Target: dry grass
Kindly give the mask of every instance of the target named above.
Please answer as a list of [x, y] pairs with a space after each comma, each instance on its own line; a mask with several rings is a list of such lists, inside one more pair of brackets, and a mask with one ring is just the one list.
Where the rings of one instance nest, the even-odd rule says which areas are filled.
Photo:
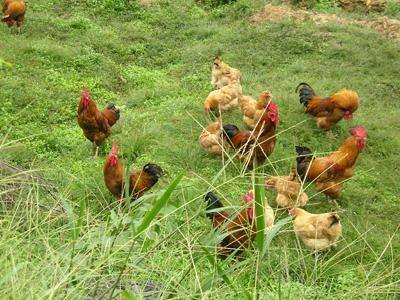
[[383, 34], [386, 38], [391, 39], [400, 40], [400, 21], [395, 19], [391, 19], [387, 17], [379, 17], [373, 20], [353, 20], [349, 18], [341, 17], [333, 14], [321, 13], [299, 9], [294, 9], [286, 5], [275, 6], [271, 4], [267, 4], [261, 12], [257, 13], [251, 17], [251, 21], [255, 23], [270, 22], [277, 22], [283, 20], [293, 20], [299, 22], [310, 20], [319, 25], [327, 23], [333, 23], [345, 25], [356, 25], [369, 27]]

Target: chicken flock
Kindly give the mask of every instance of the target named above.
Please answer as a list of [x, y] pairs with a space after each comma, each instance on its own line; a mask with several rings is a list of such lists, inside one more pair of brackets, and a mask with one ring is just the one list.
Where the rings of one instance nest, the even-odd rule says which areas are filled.
[[[199, 141], [201, 147], [211, 155], [222, 157], [232, 151], [246, 169], [251, 170], [259, 169], [272, 154], [277, 142], [277, 132], [280, 118], [278, 104], [272, 101], [272, 93], [268, 90], [262, 91], [257, 100], [242, 94], [241, 74], [238, 69], [232, 68], [218, 56], [213, 63], [211, 83], [214, 89], [206, 98], [203, 105], [204, 111], [209, 117], [213, 115], [217, 118], [204, 128], [200, 134]], [[312, 150], [304, 146], [295, 146], [297, 167], [291, 170], [289, 175], [266, 177], [265, 188], [276, 190], [276, 204], [287, 211], [294, 218], [293, 227], [296, 234], [306, 247], [316, 252], [330, 249], [340, 239], [342, 230], [338, 213], [333, 212], [314, 214], [304, 209], [309, 199], [303, 188], [305, 182], [314, 183], [318, 191], [333, 199], [339, 198], [344, 182], [353, 176], [355, 163], [366, 142], [367, 132], [361, 125], [349, 130], [349, 134], [337, 151], [325, 156], [317, 157]], [[249, 190], [243, 196], [243, 209], [237, 214], [232, 214], [225, 210], [222, 202], [214, 191], [208, 191], [205, 196], [207, 215], [211, 221], [212, 227], [225, 236], [217, 247], [218, 255], [223, 258], [229, 255], [239, 256], [253, 242], [257, 231], [255, 219], [255, 201], [254, 190]], [[149, 163], [129, 175], [129, 180], [125, 180], [125, 169], [118, 157], [118, 146], [114, 144], [104, 164], [103, 172], [105, 184], [109, 191], [123, 203], [126, 197], [136, 200], [153, 187], [165, 172], [157, 164]], [[308, 83], [300, 83], [296, 89], [299, 94], [299, 101], [306, 107], [306, 112], [316, 118], [317, 126], [328, 132], [341, 119], [350, 120], [360, 104], [358, 96], [354, 91], [342, 90], [326, 98], [318, 97]], [[92, 142], [98, 155], [98, 147], [111, 133], [113, 125], [119, 120], [121, 110], [113, 104], [109, 104], [101, 111], [84, 87], [78, 107], [78, 123], [87, 139]], [[246, 125], [241, 128], [234, 124], [225, 124], [222, 119], [223, 114], [239, 106], [243, 116], [242, 121]], [[269, 230], [274, 226], [275, 212], [265, 198], [263, 203], [264, 217], [264, 234], [268, 235]]]
[[[247, 170], [259, 169], [273, 153], [277, 142], [277, 132], [280, 118], [278, 104], [272, 101], [273, 95], [269, 90], [263, 90], [257, 99], [243, 94], [240, 71], [223, 62], [221, 57], [216, 57], [213, 62], [211, 84], [213, 89], [205, 99], [203, 105], [204, 111], [208, 116], [217, 118], [202, 130], [199, 139], [200, 146], [211, 155], [222, 157], [232, 152]], [[306, 247], [316, 252], [330, 249], [341, 238], [342, 226], [337, 212], [314, 214], [305, 210], [309, 199], [303, 188], [305, 182], [314, 183], [317, 190], [333, 200], [339, 198], [344, 183], [353, 176], [357, 158], [366, 145], [367, 131], [362, 125], [349, 129], [349, 134], [337, 150], [327, 156], [317, 156], [314, 151], [303, 145], [295, 146], [297, 167], [292, 169], [289, 175], [273, 176], [265, 178], [265, 188], [276, 190], [276, 205], [286, 210], [292, 216], [294, 232]], [[243, 199], [243, 209], [238, 213], [232, 214], [227, 211], [214, 191], [209, 191], [205, 194], [206, 214], [215, 230], [221, 231], [224, 237], [217, 247], [217, 251], [221, 258], [232, 254], [239, 255], [250, 246], [256, 235], [255, 208], [254, 190], [244, 192]], [[104, 163], [103, 172], [105, 186], [122, 204], [127, 197], [134, 201], [141, 197], [155, 185], [165, 173], [160, 166], [150, 162], [126, 176], [125, 168], [118, 156], [118, 146], [114, 143]], [[299, 96], [299, 101], [305, 108], [305, 112], [315, 118], [317, 126], [329, 134], [332, 127], [343, 119], [350, 120], [360, 104], [359, 97], [355, 91], [341, 90], [325, 98], [318, 96], [308, 83], [300, 83], [295, 90]], [[120, 109], [113, 103], [107, 104], [103, 110], [99, 110], [87, 89], [83, 87], [77, 110], [77, 121], [85, 136], [93, 145], [96, 158], [100, 145], [112, 134], [112, 127], [120, 120]], [[18, 34], [23, 23], [26, 9], [25, 3], [21, 0], [3, 0], [1, 20], [11, 27], [16, 24]], [[242, 120], [246, 128], [232, 124], [224, 124], [222, 115], [239, 106], [243, 116]], [[275, 213], [266, 198], [263, 203], [265, 227], [264, 232], [266, 236], [274, 225]]]

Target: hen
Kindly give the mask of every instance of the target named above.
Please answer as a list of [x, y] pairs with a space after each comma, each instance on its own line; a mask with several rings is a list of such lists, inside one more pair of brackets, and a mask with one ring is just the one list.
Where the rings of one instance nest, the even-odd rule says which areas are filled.
[[249, 169], [253, 168], [254, 163], [261, 164], [264, 162], [267, 157], [271, 155], [275, 147], [276, 142], [275, 131], [277, 127], [279, 119], [278, 114], [278, 104], [271, 102], [266, 107], [256, 127], [253, 132], [239, 130], [237, 126], [229, 124], [223, 126], [223, 133], [232, 147], [240, 153], [239, 158], [242, 161], [246, 163]]
[[242, 91], [242, 86], [241, 88], [240, 81], [232, 73], [226, 76], [231, 80], [229, 84], [224, 86], [217, 90], [212, 91], [206, 98], [204, 102], [204, 109], [206, 113], [213, 111], [217, 114], [219, 114], [219, 111], [224, 112], [238, 106], [238, 100], [241, 95]]
[[253, 129], [256, 125], [264, 111], [265, 108], [271, 100], [271, 93], [268, 91], [263, 91], [258, 100], [256, 100], [249, 96], [241, 96], [239, 99], [239, 103], [241, 110], [243, 114], [243, 121], [249, 128]]
[[317, 122], [317, 126], [325, 130], [329, 130], [343, 118], [346, 120], [352, 119], [354, 113], [359, 106], [359, 97], [357, 93], [353, 91], [344, 89], [326, 98], [324, 98], [317, 96], [312, 88], [306, 83], [301, 83], [295, 88], [299, 93], [300, 102], [306, 107], [306, 112], [315, 117]]
[[276, 202], [279, 207], [287, 208], [298, 207], [304, 207], [308, 201], [308, 197], [306, 193], [302, 189], [301, 183], [298, 178], [295, 170], [293, 169], [289, 175], [290, 176], [276, 176], [268, 178], [265, 182], [265, 187], [268, 188], [275, 189], [277, 192]]
[[10, 29], [16, 22], [17, 29], [17, 33], [20, 33], [20, 27], [21, 27], [23, 23], [26, 10], [26, 6], [23, 0], [3, 0], [3, 5], [2, 9], [3, 15], [1, 18], [1, 21], [6, 23]]
[[[155, 164], [148, 163], [140, 170], [135, 171], [129, 175], [129, 193], [134, 201], [140, 197], [154, 186], [163, 175], [162, 168]], [[124, 186], [125, 170], [118, 158], [118, 149], [116, 145], [113, 145], [112, 149], [105, 162], [103, 170], [105, 184], [110, 192], [122, 201], [124, 194]]]
[[329, 250], [338, 240], [342, 233], [342, 226], [338, 214], [334, 212], [319, 214], [312, 214], [300, 208], [292, 208], [288, 213], [294, 217], [293, 227], [296, 235], [302, 240], [306, 247], [315, 251]]
[[222, 124], [220, 120], [217, 121], [209, 125], [208, 127], [204, 128], [199, 138], [200, 146], [206, 151], [211, 154], [217, 155], [221, 155], [223, 152], [223, 137], [221, 128]]
[[120, 110], [113, 104], [109, 104], [101, 111], [98, 110], [95, 102], [91, 98], [87, 90], [83, 87], [81, 99], [78, 106], [77, 118], [79, 126], [81, 127], [86, 138], [92, 142], [96, 148], [95, 158], [98, 153], [98, 147], [111, 133], [111, 127], [119, 120], [120, 116]]
[[232, 80], [232, 78], [239, 80], [239, 84], [240, 82], [240, 71], [236, 69], [231, 67], [227, 64], [222, 61], [221, 57], [216, 57], [213, 64], [212, 73], [211, 83], [214, 89], [218, 89], [222, 88], [222, 87], [230, 84]]
[[297, 155], [297, 172], [303, 180], [310, 181], [315, 181], [318, 192], [321, 191], [331, 198], [337, 198], [339, 195], [344, 181], [353, 176], [353, 170], [358, 156], [364, 148], [366, 144], [367, 131], [363, 127], [359, 126], [349, 130], [351, 135], [347, 138], [337, 151], [328, 156], [314, 158], [312, 152], [309, 148], [296, 146]]

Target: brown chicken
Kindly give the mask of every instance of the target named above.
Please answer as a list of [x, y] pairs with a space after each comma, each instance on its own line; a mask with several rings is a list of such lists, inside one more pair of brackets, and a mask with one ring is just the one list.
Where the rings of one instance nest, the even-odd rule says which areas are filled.
[[353, 176], [353, 169], [358, 156], [364, 148], [366, 144], [367, 131], [363, 127], [359, 126], [349, 130], [351, 135], [347, 138], [337, 151], [328, 156], [314, 158], [312, 152], [309, 148], [296, 146], [297, 155], [297, 172], [303, 180], [310, 181], [315, 181], [316, 185], [318, 191], [322, 191], [328, 196], [332, 198], [337, 198], [339, 195], [344, 181]]
[[239, 158], [241, 161], [246, 163], [248, 168], [252, 169], [255, 162], [258, 164], [262, 164], [267, 157], [271, 155], [275, 147], [276, 141], [275, 132], [279, 121], [278, 112], [278, 104], [271, 102], [266, 107], [256, 127], [252, 132], [239, 130], [237, 126], [229, 124], [223, 126], [223, 133], [228, 141], [235, 150], [239, 151]]
[[3, 0], [3, 5], [2, 9], [3, 15], [1, 18], [1, 21], [6, 23], [10, 29], [16, 22], [17, 29], [17, 33], [20, 33], [20, 27], [21, 27], [23, 23], [26, 10], [26, 6], [23, 0]]
[[277, 192], [276, 202], [279, 207], [287, 208], [298, 207], [304, 207], [308, 201], [308, 197], [306, 193], [302, 189], [301, 183], [299, 180], [295, 169], [292, 169], [289, 176], [274, 176], [266, 179], [265, 184], [265, 188], [275, 189]]
[[211, 83], [214, 89], [218, 89], [222, 88], [222, 87], [230, 84], [232, 80], [232, 78], [240, 81], [240, 71], [236, 69], [231, 67], [227, 64], [222, 61], [221, 57], [216, 57], [213, 64], [212, 73]]
[[312, 88], [306, 83], [301, 83], [296, 87], [296, 92], [299, 91], [299, 100], [306, 108], [306, 112], [315, 117], [317, 122], [317, 126], [325, 130], [329, 130], [342, 119], [349, 120], [353, 118], [353, 114], [359, 106], [359, 97], [357, 93], [353, 91], [344, 89], [326, 98], [324, 98], [317, 96]]
[[200, 146], [206, 151], [211, 154], [217, 155], [221, 155], [223, 152], [223, 148], [224, 142], [222, 132], [222, 124], [220, 120], [217, 121], [211, 124], [203, 130], [199, 138]]
[[111, 133], [111, 127], [119, 120], [120, 116], [120, 110], [113, 104], [108, 104], [102, 112], [98, 110], [95, 102], [91, 98], [89, 94], [85, 88], [83, 88], [82, 93], [81, 99], [78, 106], [78, 114], [77, 118], [79, 126], [81, 127], [86, 138], [92, 142], [96, 148], [95, 157], [98, 153], [98, 147]]
[[[157, 164], [148, 163], [140, 170], [135, 171], [129, 175], [130, 180], [129, 183], [129, 193], [134, 201], [140, 197], [154, 186], [163, 175], [162, 169]], [[118, 149], [116, 145], [113, 145], [111, 152], [106, 159], [103, 171], [105, 184], [111, 193], [122, 201], [124, 194], [124, 186], [125, 170], [118, 158]]]
[[[251, 243], [254, 239], [256, 234], [256, 227], [254, 218], [255, 217], [253, 204], [249, 207], [245, 208], [237, 215], [230, 219], [230, 215], [227, 211], [209, 212], [206, 214], [211, 220], [214, 229], [220, 229], [225, 233], [231, 233], [222, 240], [218, 247], [218, 253], [223, 259], [233, 252], [237, 251], [235, 255], [240, 255]], [[205, 196], [205, 200], [207, 203], [207, 210], [212, 210], [224, 207], [221, 202], [213, 192], [208, 192]], [[244, 196], [243, 199], [244, 204], [247, 205], [253, 201], [253, 198]]]
[[294, 208], [288, 211], [294, 218], [294, 222], [293, 224], [296, 235], [302, 240], [306, 247], [314, 251], [329, 250], [339, 239], [342, 233], [342, 226], [338, 214], [334, 212], [319, 214], [312, 214], [300, 208]]
[[263, 113], [266, 107], [271, 100], [272, 94], [268, 91], [263, 91], [258, 100], [256, 100], [249, 96], [241, 96], [239, 99], [239, 103], [241, 110], [243, 114], [243, 121], [249, 128], [253, 129], [256, 125]]
[[212, 91], [206, 98], [204, 102], [204, 109], [206, 113], [213, 111], [217, 114], [221, 111], [222, 113], [238, 106], [238, 100], [242, 92], [242, 88], [238, 79], [234, 78], [233, 73], [227, 76], [232, 80], [229, 84], [224, 86], [217, 90]]

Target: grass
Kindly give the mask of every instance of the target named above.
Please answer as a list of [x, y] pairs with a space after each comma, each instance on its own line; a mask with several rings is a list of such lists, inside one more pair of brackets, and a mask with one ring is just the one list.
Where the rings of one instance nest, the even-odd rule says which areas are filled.
[[[261, 299], [394, 299], [400, 292], [398, 213], [400, 188], [398, 181], [399, 118], [400, 70], [399, 43], [385, 38], [370, 29], [332, 24], [317, 26], [310, 22], [298, 23], [287, 21], [252, 25], [247, 18], [262, 7], [264, 2], [240, 0], [230, 5], [214, 6], [191, 1], [159, 1], [147, 6], [131, 1], [86, 0], [72, 1], [39, 0], [30, 2], [22, 36], [11, 35], [5, 26], [0, 26], [0, 93], [1, 103], [0, 134], [1, 140], [0, 159], [8, 161], [22, 169], [15, 174], [3, 173], [0, 178], [1, 222], [0, 263], [1, 268], [0, 293], [4, 299], [63, 298], [79, 299], [109, 291], [120, 273], [125, 287], [143, 287], [148, 280], [162, 289], [164, 298], [247, 298], [259, 295]], [[256, 96], [266, 88], [271, 90], [281, 109], [277, 147], [263, 171], [268, 174], [287, 174], [295, 162], [294, 145], [305, 145], [319, 152], [334, 151], [345, 137], [350, 126], [362, 123], [369, 131], [367, 146], [357, 161], [356, 175], [345, 185], [341, 198], [343, 237], [334, 251], [318, 256], [311, 255], [296, 238], [284, 211], [277, 210], [278, 230], [260, 246], [256, 242], [243, 261], [220, 261], [215, 258], [215, 235], [204, 213], [203, 194], [214, 186], [225, 204], [233, 209], [239, 207], [241, 197], [254, 183], [250, 174], [241, 175], [238, 161], [229, 164], [206, 154], [199, 148], [197, 138], [208, 121], [202, 111], [203, 100], [210, 90], [211, 61], [215, 55], [222, 55], [225, 61], [243, 72], [243, 93]], [[158, 162], [169, 174], [141, 202], [126, 210], [121, 209], [103, 183], [102, 166], [113, 141], [119, 145], [125, 165], [141, 166], [148, 162]], [[294, 92], [295, 85], [305, 80], [324, 96], [345, 86], [359, 92], [362, 104], [353, 121], [338, 123], [330, 140], [316, 127], [315, 122], [305, 116]], [[76, 124], [76, 109], [82, 85], [86, 85], [100, 107], [111, 101], [122, 107], [121, 119], [102, 148], [100, 158], [95, 161], [91, 156], [91, 147]], [[135, 235], [147, 214], [181, 172], [184, 177], [148, 228], [140, 236]], [[311, 199], [308, 208], [312, 212], [328, 212], [334, 207], [311, 186], [306, 189]], [[239, 109], [223, 115], [224, 120], [243, 126]], [[265, 191], [271, 206], [275, 205], [273, 192]], [[398, 13], [394, 4], [390, 9], [392, 15]], [[264, 257], [258, 249], [266, 246]], [[125, 299], [138, 296], [124, 293]]]

